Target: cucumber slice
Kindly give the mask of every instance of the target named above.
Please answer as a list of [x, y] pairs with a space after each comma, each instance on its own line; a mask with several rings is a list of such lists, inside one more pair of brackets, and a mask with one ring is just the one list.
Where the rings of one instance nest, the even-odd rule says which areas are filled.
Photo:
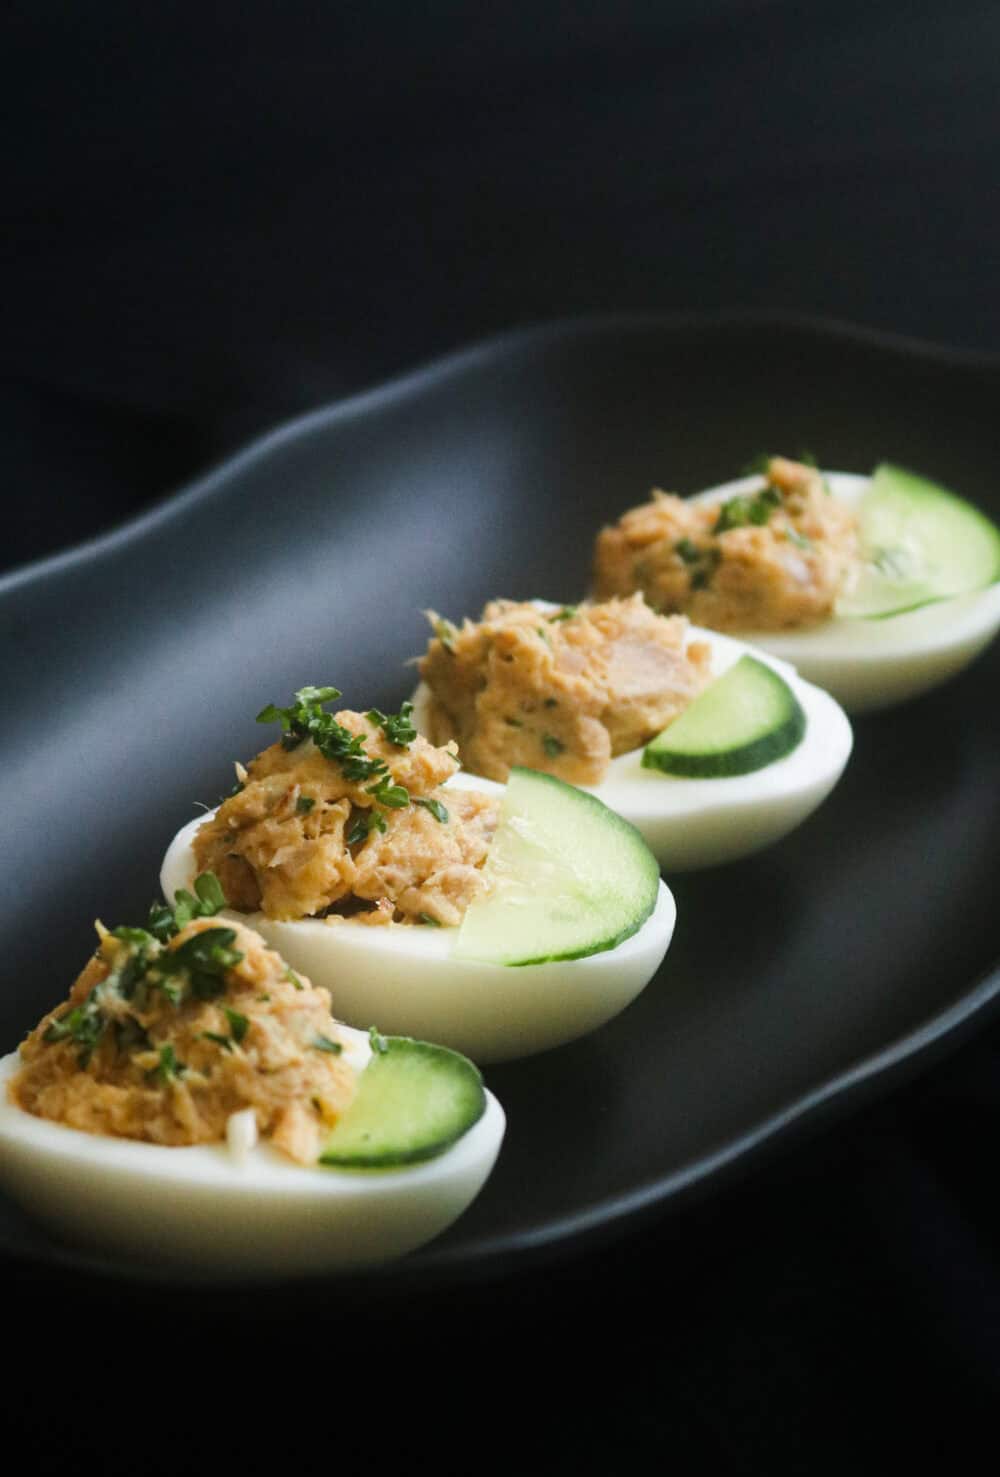
[[861, 548], [865, 563], [856, 587], [837, 601], [837, 615], [852, 618], [883, 618], [986, 587], [1000, 578], [1000, 530], [974, 506], [932, 482], [889, 464], [878, 466], [859, 505]]
[[486, 1098], [480, 1073], [471, 1061], [450, 1049], [405, 1037], [382, 1037], [360, 1078], [356, 1096], [327, 1138], [320, 1155], [320, 1163], [352, 1168], [384, 1168], [427, 1160], [443, 1152], [473, 1126], [485, 1112]]
[[656, 907], [659, 885], [659, 866], [638, 830], [592, 795], [550, 775], [522, 768], [513, 768], [506, 787], [497, 830], [483, 870], [491, 886], [487, 896], [469, 907], [459, 929], [451, 957], [516, 966], [583, 957], [609, 950], [639, 931]]
[[641, 765], [677, 776], [700, 778], [720, 778], [748, 773], [766, 766], [787, 755], [799, 744], [806, 730], [806, 715], [788, 684], [772, 667], [746, 654], [701, 693], [678, 718], [646, 746]]

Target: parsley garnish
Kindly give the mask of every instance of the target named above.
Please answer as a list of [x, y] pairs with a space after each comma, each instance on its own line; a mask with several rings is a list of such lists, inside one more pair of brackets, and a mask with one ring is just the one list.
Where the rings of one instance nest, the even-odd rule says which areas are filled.
[[404, 786], [394, 783], [391, 774], [387, 773], [378, 779], [375, 784], [366, 787], [366, 793], [373, 795], [376, 802], [388, 808], [404, 808], [410, 804], [410, 796], [408, 791]]
[[206, 1031], [201, 1033], [202, 1037], [211, 1041], [227, 1051], [232, 1053], [233, 1047], [233, 1043], [232, 1039], [211, 1031]]
[[698, 563], [702, 556], [702, 551], [690, 539], [685, 537], [675, 543], [674, 550], [683, 562], [689, 565]]
[[523, 728], [524, 725], [522, 721], [516, 718], [508, 717], [504, 721], [509, 726], [516, 728]]
[[161, 1083], [165, 1085], [172, 1080], [177, 1080], [187, 1070], [186, 1065], [177, 1059], [172, 1045], [168, 1042], [159, 1049], [159, 1065], [146, 1075], [149, 1079], [158, 1078]]
[[548, 617], [550, 622], [559, 622], [569, 620], [573, 618], [578, 614], [579, 608], [577, 605], [565, 605], [559, 610]]
[[787, 540], [802, 549], [808, 549], [812, 548], [812, 542], [808, 537], [792, 527], [785, 528], [785, 536]]
[[388, 1052], [389, 1048], [389, 1043], [387, 1039], [379, 1033], [376, 1026], [369, 1027], [369, 1041], [372, 1052], [379, 1054], [384, 1054]]
[[[307, 687], [295, 692], [295, 702], [287, 709], [268, 704], [257, 716], [257, 722], [280, 722], [283, 731], [282, 744], [291, 749], [310, 738], [325, 758], [339, 765], [346, 779], [353, 784], [371, 780], [365, 792], [373, 795], [376, 802], [388, 808], [402, 808], [409, 804], [409, 794], [405, 787], [395, 783], [385, 759], [369, 757], [364, 751], [365, 735], [352, 733], [331, 714], [323, 711], [323, 704], [341, 695], [338, 689], [330, 687]], [[384, 717], [385, 732], [392, 742], [405, 746], [402, 735], [412, 730], [412, 737], [417, 734], [407, 719], [411, 706], [405, 702], [398, 715]], [[372, 709], [369, 718], [379, 710]]]
[[296, 803], [296, 812], [299, 814], [309, 814], [315, 806], [315, 798], [304, 796], [298, 796]]
[[48, 1043], [70, 1040], [79, 1045], [78, 1064], [82, 1070], [86, 1067], [107, 1023], [100, 1007], [96, 985], [90, 992], [83, 1004], [71, 1008], [51, 1023], [44, 1033], [43, 1039]]
[[296, 990], [304, 990], [305, 987], [300, 979], [290, 966], [286, 966], [283, 977], [287, 981], [293, 985]]
[[224, 1012], [230, 1027], [231, 1037], [238, 1044], [242, 1043], [250, 1024], [249, 1018], [237, 1011], [228, 1007], [224, 1007]]
[[754, 495], [737, 495], [723, 503], [713, 531], [718, 535], [735, 528], [751, 525], [761, 526], [766, 524], [774, 510], [781, 505], [782, 500], [780, 492], [769, 484]]
[[441, 927], [440, 921], [427, 913], [421, 912], [418, 916], [420, 920], [424, 925], [432, 927]]
[[[162, 943], [166, 943], [194, 918], [215, 916], [225, 905], [226, 901], [219, 879], [211, 871], [200, 874], [194, 882], [194, 895], [185, 889], [177, 889], [174, 907], [158, 901], [151, 904], [148, 921], [149, 934]], [[131, 935], [142, 931], [117, 929], [113, 935], [131, 941]]]
[[449, 819], [449, 813], [444, 804], [437, 800], [429, 797], [413, 797], [413, 803], [423, 807], [428, 810], [439, 823], [447, 823]]
[[372, 723], [381, 727], [387, 739], [394, 744], [401, 747], [406, 747], [417, 737], [417, 730], [409, 719], [413, 709], [413, 703], [404, 700], [398, 714], [387, 715], [375, 708], [368, 711], [366, 716]]
[[551, 758], [555, 758], [564, 751], [565, 745], [557, 738], [547, 733], [542, 736], [542, 745], [546, 754]]
[[384, 834], [388, 829], [386, 820], [382, 814], [374, 809], [359, 815], [346, 837], [347, 845], [353, 845], [365, 840], [373, 828]]
[[332, 1040], [324, 1034], [318, 1034], [314, 1039], [311, 1044], [313, 1048], [333, 1055], [340, 1055], [343, 1049], [342, 1044]]
[[213, 928], [194, 934], [175, 950], [166, 950], [155, 960], [155, 972], [161, 976], [186, 975], [192, 992], [196, 998], [204, 1000], [215, 998], [224, 992], [226, 971], [236, 966], [244, 957], [242, 953], [230, 947], [236, 938], [235, 930], [228, 928]]

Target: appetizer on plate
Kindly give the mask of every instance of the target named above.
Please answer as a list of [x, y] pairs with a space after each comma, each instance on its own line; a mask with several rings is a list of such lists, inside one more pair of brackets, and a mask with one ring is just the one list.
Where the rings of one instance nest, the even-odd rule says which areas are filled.
[[467, 767], [499, 782], [516, 764], [581, 785], [637, 828], [667, 870], [706, 866], [751, 853], [783, 836], [816, 808], [838, 779], [851, 750], [851, 728], [836, 702], [785, 665], [726, 636], [690, 625], [685, 617], [658, 615], [639, 595], [571, 606], [497, 600], [487, 605], [480, 620], [456, 626], [431, 612], [434, 635], [418, 665], [422, 681], [414, 696], [414, 721], [434, 743], [458, 742]]
[[168, 848], [160, 878], [167, 898], [208, 869], [218, 874], [228, 902], [226, 917], [244, 917], [295, 967], [332, 990], [340, 1016], [359, 1026], [376, 1020], [383, 1029], [443, 1042], [481, 1061], [517, 1058], [590, 1032], [624, 1008], [652, 978], [668, 947], [675, 920], [674, 902], [641, 835], [595, 798], [555, 779], [516, 769], [506, 786], [459, 772], [457, 745], [435, 746], [417, 733], [408, 703], [396, 714], [325, 711], [339, 690], [312, 687], [299, 690], [289, 708], [265, 707], [258, 721], [281, 724], [282, 738], [238, 771], [237, 790], [208, 817], [185, 825]]
[[1000, 530], [973, 505], [929, 481], [884, 463], [869, 477], [822, 471], [808, 463], [768, 457], [763, 472], [685, 499], [660, 493], [599, 533], [595, 551], [595, 589], [599, 598], [640, 591], [656, 611], [685, 613], [708, 627], [737, 634], [795, 665], [802, 675], [826, 688], [851, 711], [885, 706], [924, 691], [960, 670], [992, 639], [1000, 625]]
[[453, 1051], [413, 1040], [348, 1029], [332, 1016], [330, 994], [293, 970], [245, 924], [218, 921], [224, 899], [216, 877], [204, 873], [173, 909], [155, 904], [146, 928], [98, 928], [99, 946], [64, 1002], [46, 1015], [17, 1052], [0, 1060], [0, 1181], [29, 1211], [78, 1239], [225, 1275], [348, 1267], [396, 1257], [437, 1235], [471, 1203], [493, 1166], [504, 1132], [504, 1114], [471, 1062]]

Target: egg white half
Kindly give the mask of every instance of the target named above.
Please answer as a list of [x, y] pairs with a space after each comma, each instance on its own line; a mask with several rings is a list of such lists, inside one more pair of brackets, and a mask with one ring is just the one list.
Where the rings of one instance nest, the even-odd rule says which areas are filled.
[[[691, 625], [688, 641], [704, 641], [711, 647], [713, 676], [720, 676], [747, 652], [774, 668], [789, 685], [805, 712], [808, 727], [799, 745], [785, 758], [745, 775], [707, 779], [682, 778], [642, 767], [642, 747], [612, 759], [603, 781], [585, 789], [635, 825], [666, 872], [700, 869], [748, 855], [778, 840], [803, 821], [827, 796], [844, 769], [852, 747], [852, 731], [843, 710], [827, 693], [800, 678], [788, 663], [719, 633]], [[429, 689], [421, 683], [414, 694], [414, 723], [425, 733]], [[467, 785], [473, 777], [465, 773], [461, 781]]]
[[[0, 1059], [0, 1184], [27, 1211], [73, 1241], [122, 1252], [146, 1262], [178, 1264], [193, 1274], [208, 1273], [213, 1279], [345, 1269], [378, 1263], [407, 1253], [440, 1233], [466, 1209], [486, 1181], [496, 1159], [505, 1130], [504, 1110], [488, 1090], [485, 1114], [460, 1140], [433, 1160], [394, 1169], [364, 1170], [300, 1166], [263, 1143], [238, 1160], [225, 1145], [174, 1147], [91, 1134], [27, 1113], [8, 1100], [7, 1084], [21, 1064], [17, 1052]], [[353, 1063], [363, 1067], [369, 1051], [366, 1034], [354, 1031]]]
[[[793, 663], [802, 675], [827, 690], [852, 713], [890, 706], [930, 689], [960, 671], [993, 639], [1000, 627], [1000, 583], [983, 590], [957, 596], [897, 615], [874, 619], [836, 617], [812, 628], [782, 632], [744, 632], [741, 636], [766, 651]], [[869, 476], [825, 471], [824, 475], [834, 497], [855, 508], [871, 483]], [[691, 500], [715, 503], [758, 490], [765, 484], [762, 477], [750, 476], [699, 493]]]
[[[583, 958], [512, 967], [451, 957], [457, 929], [398, 924], [374, 926], [347, 919], [276, 921], [262, 913], [218, 915], [235, 917], [257, 931], [294, 968], [331, 991], [334, 1016], [356, 1026], [412, 1036], [446, 1045], [484, 1064], [534, 1054], [590, 1032], [623, 1010], [653, 977], [667, 950], [677, 916], [673, 897], [661, 881], [655, 910], [638, 932], [613, 949]], [[170, 845], [161, 868], [161, 888], [169, 900], [179, 888], [191, 888], [197, 870], [192, 843], [203, 816], [184, 826]], [[463, 772], [448, 781], [448, 786], [501, 794], [504, 787]]]

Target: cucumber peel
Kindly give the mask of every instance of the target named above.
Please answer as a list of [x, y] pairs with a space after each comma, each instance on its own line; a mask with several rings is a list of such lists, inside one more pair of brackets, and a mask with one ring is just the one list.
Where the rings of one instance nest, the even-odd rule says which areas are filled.
[[360, 1077], [354, 1099], [328, 1135], [319, 1156], [321, 1163], [346, 1168], [387, 1168], [424, 1161], [443, 1152], [472, 1127], [485, 1112], [486, 1098], [480, 1072], [470, 1060], [451, 1049], [405, 1037], [376, 1037], [376, 1049]]
[[806, 730], [806, 716], [793, 691], [774, 668], [746, 654], [698, 695], [680, 716], [646, 746], [641, 765], [681, 778], [724, 778], [756, 771], [786, 756], [799, 744]]
[[971, 503], [930, 481], [886, 462], [877, 467], [858, 508], [863, 568], [855, 587], [837, 600], [836, 615], [848, 618], [881, 619], [987, 587], [1000, 578], [1000, 529]]
[[640, 929], [656, 908], [659, 892], [659, 865], [638, 830], [592, 795], [548, 774], [516, 767], [511, 770], [501, 808], [500, 821], [484, 867], [489, 893], [469, 907], [461, 923], [451, 957], [514, 966], [581, 958], [613, 949]]

